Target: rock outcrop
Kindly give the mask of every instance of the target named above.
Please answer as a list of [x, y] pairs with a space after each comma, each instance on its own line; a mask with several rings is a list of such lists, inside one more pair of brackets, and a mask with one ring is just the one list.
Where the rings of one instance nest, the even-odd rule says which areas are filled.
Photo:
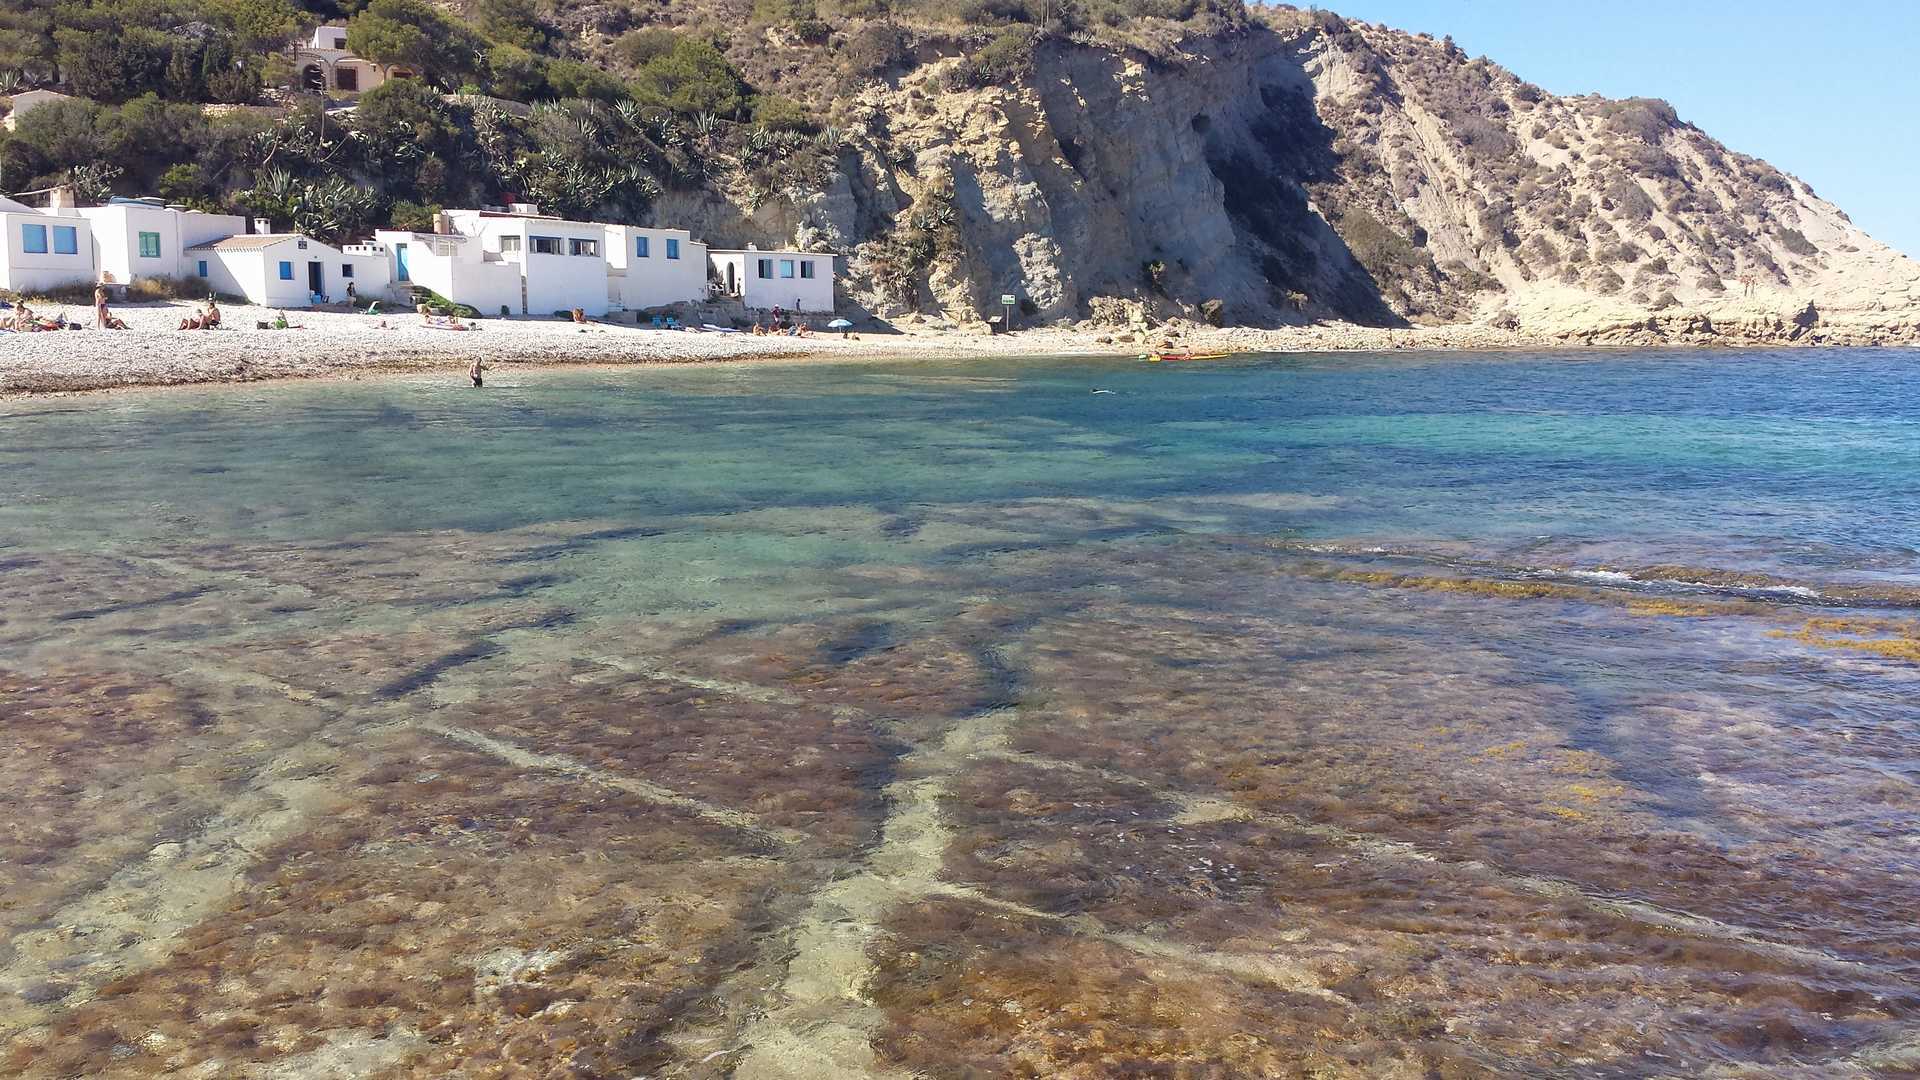
[[1243, 25], [1153, 54], [1038, 33], [1021, 74], [987, 86], [963, 77], [966, 40], [926, 35], [913, 62], [824, 107], [845, 130], [837, 168], [823, 186], [741, 205], [676, 206], [693, 220], [779, 242], [801, 238], [848, 254], [847, 298], [885, 316], [917, 312], [974, 322], [1016, 293], [1027, 318], [1056, 322], [1110, 318], [1115, 299], [1138, 305], [1153, 319], [1223, 317], [1238, 325], [1283, 326], [1334, 320], [1379, 327], [1472, 323], [1547, 338], [1595, 343], [1642, 338], [1856, 343], [1920, 338], [1920, 264], [1871, 239], [1802, 181], [1718, 143], [1654, 99], [1559, 98], [1445, 41], [1318, 13], [1271, 7]]

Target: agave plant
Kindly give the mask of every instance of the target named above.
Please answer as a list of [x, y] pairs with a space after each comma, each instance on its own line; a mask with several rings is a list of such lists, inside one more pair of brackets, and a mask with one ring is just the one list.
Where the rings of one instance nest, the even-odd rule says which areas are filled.
[[703, 112], [694, 119], [694, 130], [701, 138], [714, 138], [721, 129], [721, 120], [716, 114], [709, 112]]
[[11, 96], [25, 88], [26, 83], [24, 75], [20, 71], [13, 69], [0, 70], [0, 96]]

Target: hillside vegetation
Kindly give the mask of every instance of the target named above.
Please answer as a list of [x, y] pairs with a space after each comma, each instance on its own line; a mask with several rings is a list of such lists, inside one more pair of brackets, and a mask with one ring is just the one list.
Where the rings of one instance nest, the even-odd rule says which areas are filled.
[[[1920, 332], [1920, 268], [1868, 238], [1800, 181], [1713, 141], [1660, 101], [1556, 97], [1452, 43], [1293, 8], [1245, 8], [1235, 0], [708, 0], [670, 5], [634, 0], [483, 0], [436, 6], [421, 0], [19, 0], [0, 15], [0, 94], [53, 85], [83, 99], [36, 108], [0, 140], [0, 191], [72, 183], [87, 197], [136, 193], [264, 216], [331, 240], [428, 222], [434, 207], [532, 201], [560, 214], [686, 226], [718, 243], [794, 244], [846, 253], [846, 299], [888, 317], [916, 312], [972, 320], [1010, 291], [1041, 319], [1185, 317], [1266, 325], [1335, 318], [1380, 325], [1474, 320], [1599, 335], [1636, 330], [1709, 335], [1737, 323], [1748, 336], [1895, 338]], [[321, 22], [344, 22], [354, 52], [417, 73], [364, 94], [348, 114], [291, 93], [287, 46]]]

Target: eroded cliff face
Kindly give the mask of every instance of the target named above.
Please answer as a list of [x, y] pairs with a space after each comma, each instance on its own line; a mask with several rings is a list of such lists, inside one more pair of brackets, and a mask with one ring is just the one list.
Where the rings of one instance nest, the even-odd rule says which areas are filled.
[[996, 310], [1001, 293], [1020, 295], [1030, 318], [1058, 321], [1146, 314], [1264, 325], [1335, 319], [1374, 325], [1475, 321], [1591, 340], [1739, 333], [1757, 339], [1894, 340], [1920, 335], [1920, 265], [1871, 239], [1800, 181], [1718, 144], [1657, 101], [1555, 97], [1444, 42], [1315, 13], [1278, 13], [1249, 31], [1187, 43], [1183, 56], [1164, 60], [1056, 40], [1038, 45], [1026, 74], [1003, 85], [954, 89], [951, 71], [963, 58], [934, 56], [862, 92], [852, 108], [838, 169], [823, 189], [719, 213], [715, 226], [847, 252], [847, 298], [883, 316], [921, 312], [966, 321]]

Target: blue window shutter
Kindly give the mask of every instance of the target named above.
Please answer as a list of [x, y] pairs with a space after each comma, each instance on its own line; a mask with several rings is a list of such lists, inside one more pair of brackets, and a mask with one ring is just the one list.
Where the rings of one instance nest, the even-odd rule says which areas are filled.
[[197, 275], [203, 279], [209, 276], [208, 262], [200, 259], [197, 263]]
[[678, 239], [672, 238], [666, 239], [666, 257], [669, 259], [680, 259], [680, 247]]
[[638, 236], [636, 239], [636, 257], [641, 258], [649, 258], [649, 238], [645, 236]]
[[38, 224], [22, 224], [22, 240], [24, 253], [47, 253], [48, 247], [46, 226]]
[[77, 236], [77, 228], [72, 226], [53, 226], [53, 245], [55, 254], [66, 254], [70, 255], [78, 253]]
[[282, 280], [293, 280], [293, 267], [291, 261], [279, 261], [279, 278]]

